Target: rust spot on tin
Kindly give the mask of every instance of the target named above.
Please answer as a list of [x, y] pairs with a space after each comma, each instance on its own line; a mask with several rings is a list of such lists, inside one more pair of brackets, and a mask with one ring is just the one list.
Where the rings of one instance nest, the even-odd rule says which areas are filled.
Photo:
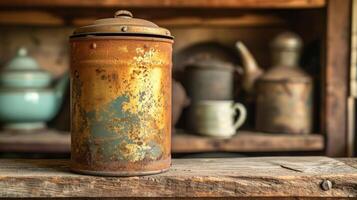
[[96, 49], [97, 48], [97, 44], [95, 43], [93, 43], [90, 45], [91, 49]]
[[95, 71], [98, 75], [105, 72], [105, 70], [103, 69], [97, 68]]
[[75, 69], [74, 76], [77, 78], [79, 78], [79, 72], [76, 70]]
[[112, 76], [112, 80], [114, 81], [118, 80], [118, 75], [114, 73], [115, 74], [110, 75]]

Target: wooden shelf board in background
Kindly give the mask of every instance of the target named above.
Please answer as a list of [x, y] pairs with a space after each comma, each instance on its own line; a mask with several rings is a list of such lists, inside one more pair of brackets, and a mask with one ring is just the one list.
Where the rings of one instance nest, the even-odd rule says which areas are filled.
[[177, 153], [198, 152], [211, 152], [215, 151], [228, 152], [275, 152], [298, 151], [321, 151], [324, 147], [324, 140], [322, 135], [315, 134], [303, 135], [277, 134], [272, 134], [250, 131], [239, 131], [236, 135], [229, 139], [220, 139], [188, 134], [178, 131], [173, 137], [172, 145], [173, 151]]
[[122, 8], [128, 9], [132, 11], [135, 17], [148, 19], [163, 27], [188, 27], [207, 26], [211, 27], [262, 26], [272, 26], [281, 25], [286, 23], [286, 17], [279, 16], [279, 12], [266, 12], [266, 9], [283, 9], [287, 8], [292, 9], [307, 10], [299, 8], [323, 8], [326, 4], [325, 0], [230, 0], [226, 1], [218, 0], [184, 0], [180, 1], [172, 0], [163, 1], [159, 0], [128, 0], [90, 1], [56, 0], [2, 0], [0, 3], [0, 25], [18, 25], [41, 26], [62, 26], [69, 25], [78, 27], [92, 23], [95, 19], [111, 17], [116, 10]]
[[[162, 16], [157, 16], [151, 19], [150, 20], [160, 26], [169, 27], [199, 27], [197, 26], [206, 27], [236, 27], [265, 26], [274, 26], [286, 24], [286, 20], [282, 18], [272, 14], [245, 13], [237, 16], [226, 16], [215, 18], [208, 18], [204, 16], [172, 16], [168, 17]], [[4, 10], [0, 9], [0, 25], [20, 25], [43, 26], [57, 26], [72, 25], [77, 27], [87, 25], [92, 23], [98, 18], [102, 18], [97, 15], [103, 15], [104, 18], [109, 17], [104, 15], [109, 13], [104, 11], [99, 11], [95, 14], [91, 13], [87, 13], [83, 16], [77, 16], [72, 13], [55, 13], [45, 10]]]
[[83, 1], [75, 0], [0, 0], [0, 6], [13, 7], [83, 7], [94, 7], [98, 8], [103, 7], [115, 7], [136, 8], [151, 7], [174, 8], [311, 8], [322, 7], [326, 5], [325, 0], [223, 0], [179, 0], [181, 1], [173, 0], [108, 0], [104, 1], [90, 0]]
[[0, 132], [0, 152], [26, 153], [70, 153], [70, 135], [68, 132], [64, 132], [55, 130], [37, 130], [39, 131], [23, 132]]
[[[236, 135], [229, 139], [220, 139], [195, 135], [186, 134], [181, 131], [177, 131], [173, 134], [172, 141], [172, 153], [179, 153], [218, 152], [276, 152], [299, 151], [321, 151], [324, 147], [324, 140], [322, 135], [313, 134], [309, 135], [295, 135], [273, 134], [260, 133], [251, 131], [241, 131]], [[42, 131], [23, 133], [14, 133], [4, 132], [0, 133], [0, 152], [38, 153], [70, 153], [70, 134], [66, 132], [62, 132], [51, 130], [42, 130]]]

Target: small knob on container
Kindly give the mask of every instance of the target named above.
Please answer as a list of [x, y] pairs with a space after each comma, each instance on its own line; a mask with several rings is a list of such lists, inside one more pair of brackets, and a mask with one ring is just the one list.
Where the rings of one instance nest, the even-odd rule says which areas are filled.
[[121, 17], [132, 18], [133, 18], [133, 14], [129, 11], [125, 10], [120, 10], [116, 12], [115, 13], [115, 18]]

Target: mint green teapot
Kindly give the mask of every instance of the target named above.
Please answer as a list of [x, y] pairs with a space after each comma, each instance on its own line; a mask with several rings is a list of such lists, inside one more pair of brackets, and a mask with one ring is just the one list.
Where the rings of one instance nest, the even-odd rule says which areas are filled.
[[52, 119], [58, 112], [63, 100], [64, 92], [68, 84], [68, 72], [54, 84], [51, 74], [41, 69], [36, 61], [32, 58], [28, 56], [26, 48], [20, 48], [18, 51], [16, 56], [5, 65], [0, 73], [0, 121], [4, 126], [5, 129], [18, 130], [28, 130], [46, 128], [46, 122]]

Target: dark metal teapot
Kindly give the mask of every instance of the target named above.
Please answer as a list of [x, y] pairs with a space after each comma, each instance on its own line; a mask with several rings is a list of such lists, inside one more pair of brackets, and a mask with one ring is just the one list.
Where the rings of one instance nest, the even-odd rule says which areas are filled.
[[299, 134], [311, 133], [312, 125], [312, 95], [313, 81], [311, 77], [298, 67], [298, 62], [302, 45], [302, 41], [298, 35], [290, 32], [286, 32], [277, 36], [271, 44], [273, 67], [268, 70], [264, 73], [262, 69], [257, 64], [254, 58], [242, 42], [237, 42], [236, 46], [240, 54], [243, 61], [244, 75], [242, 82], [243, 88], [249, 92], [256, 94], [256, 129], [260, 131]]

